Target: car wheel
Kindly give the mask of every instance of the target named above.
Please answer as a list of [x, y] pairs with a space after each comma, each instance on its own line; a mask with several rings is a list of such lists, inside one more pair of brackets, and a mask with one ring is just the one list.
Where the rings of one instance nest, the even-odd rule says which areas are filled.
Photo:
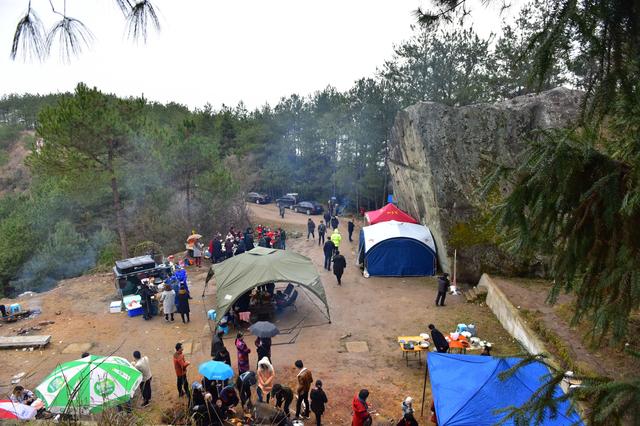
[[300, 213], [299, 212], [298, 208], [294, 208], [294, 210], [296, 213]]
[[311, 215], [311, 210], [307, 209], [306, 212], [307, 215]]
[[255, 203], [258, 204], [260, 204], [260, 200], [258, 199], [256, 199]]

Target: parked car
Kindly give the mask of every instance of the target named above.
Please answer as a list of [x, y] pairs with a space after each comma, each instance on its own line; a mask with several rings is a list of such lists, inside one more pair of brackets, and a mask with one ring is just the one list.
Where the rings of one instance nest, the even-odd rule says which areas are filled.
[[287, 208], [291, 208], [291, 206], [297, 203], [297, 199], [296, 195], [291, 194], [288, 194], [276, 199], [276, 203], [279, 208], [281, 206]]
[[271, 202], [272, 201], [270, 196], [266, 194], [262, 194], [255, 192], [249, 192], [246, 197], [246, 201], [258, 204], [267, 204]]
[[309, 201], [303, 201], [294, 205], [290, 208], [293, 210], [300, 213], [306, 213], [307, 215], [316, 214], [321, 214], [324, 210], [323, 206], [317, 202]]

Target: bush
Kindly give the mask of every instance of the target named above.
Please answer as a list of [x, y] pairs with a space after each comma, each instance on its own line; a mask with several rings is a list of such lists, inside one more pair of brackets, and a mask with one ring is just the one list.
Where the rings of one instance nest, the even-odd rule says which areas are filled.
[[4, 125], [0, 125], [0, 149], [5, 149], [11, 146], [20, 139], [20, 134], [23, 129], [21, 126], [15, 125], [6, 125], [2, 124]]

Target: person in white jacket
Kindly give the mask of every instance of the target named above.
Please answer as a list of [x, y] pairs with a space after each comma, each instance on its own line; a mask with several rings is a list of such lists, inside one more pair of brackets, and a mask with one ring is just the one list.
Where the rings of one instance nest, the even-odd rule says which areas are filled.
[[136, 350], [133, 352], [134, 362], [134, 367], [142, 373], [142, 381], [140, 387], [143, 399], [143, 407], [148, 405], [150, 401], [152, 392], [151, 391], [151, 386], [152, 374], [150, 368], [149, 360], [147, 356], [142, 357], [140, 352]]

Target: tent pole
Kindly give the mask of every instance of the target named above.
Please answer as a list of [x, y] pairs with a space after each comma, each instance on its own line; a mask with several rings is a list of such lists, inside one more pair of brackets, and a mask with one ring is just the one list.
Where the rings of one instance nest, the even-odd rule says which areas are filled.
[[421, 417], [423, 417], [424, 404], [426, 392], [426, 385], [428, 370], [427, 357], [428, 359], [428, 353], [429, 352], [425, 353], [425, 371], [423, 381], [423, 390], [421, 406]]
[[453, 275], [453, 286], [457, 286], [457, 281], [456, 277], [457, 273], [457, 249], [454, 249], [454, 256]]

